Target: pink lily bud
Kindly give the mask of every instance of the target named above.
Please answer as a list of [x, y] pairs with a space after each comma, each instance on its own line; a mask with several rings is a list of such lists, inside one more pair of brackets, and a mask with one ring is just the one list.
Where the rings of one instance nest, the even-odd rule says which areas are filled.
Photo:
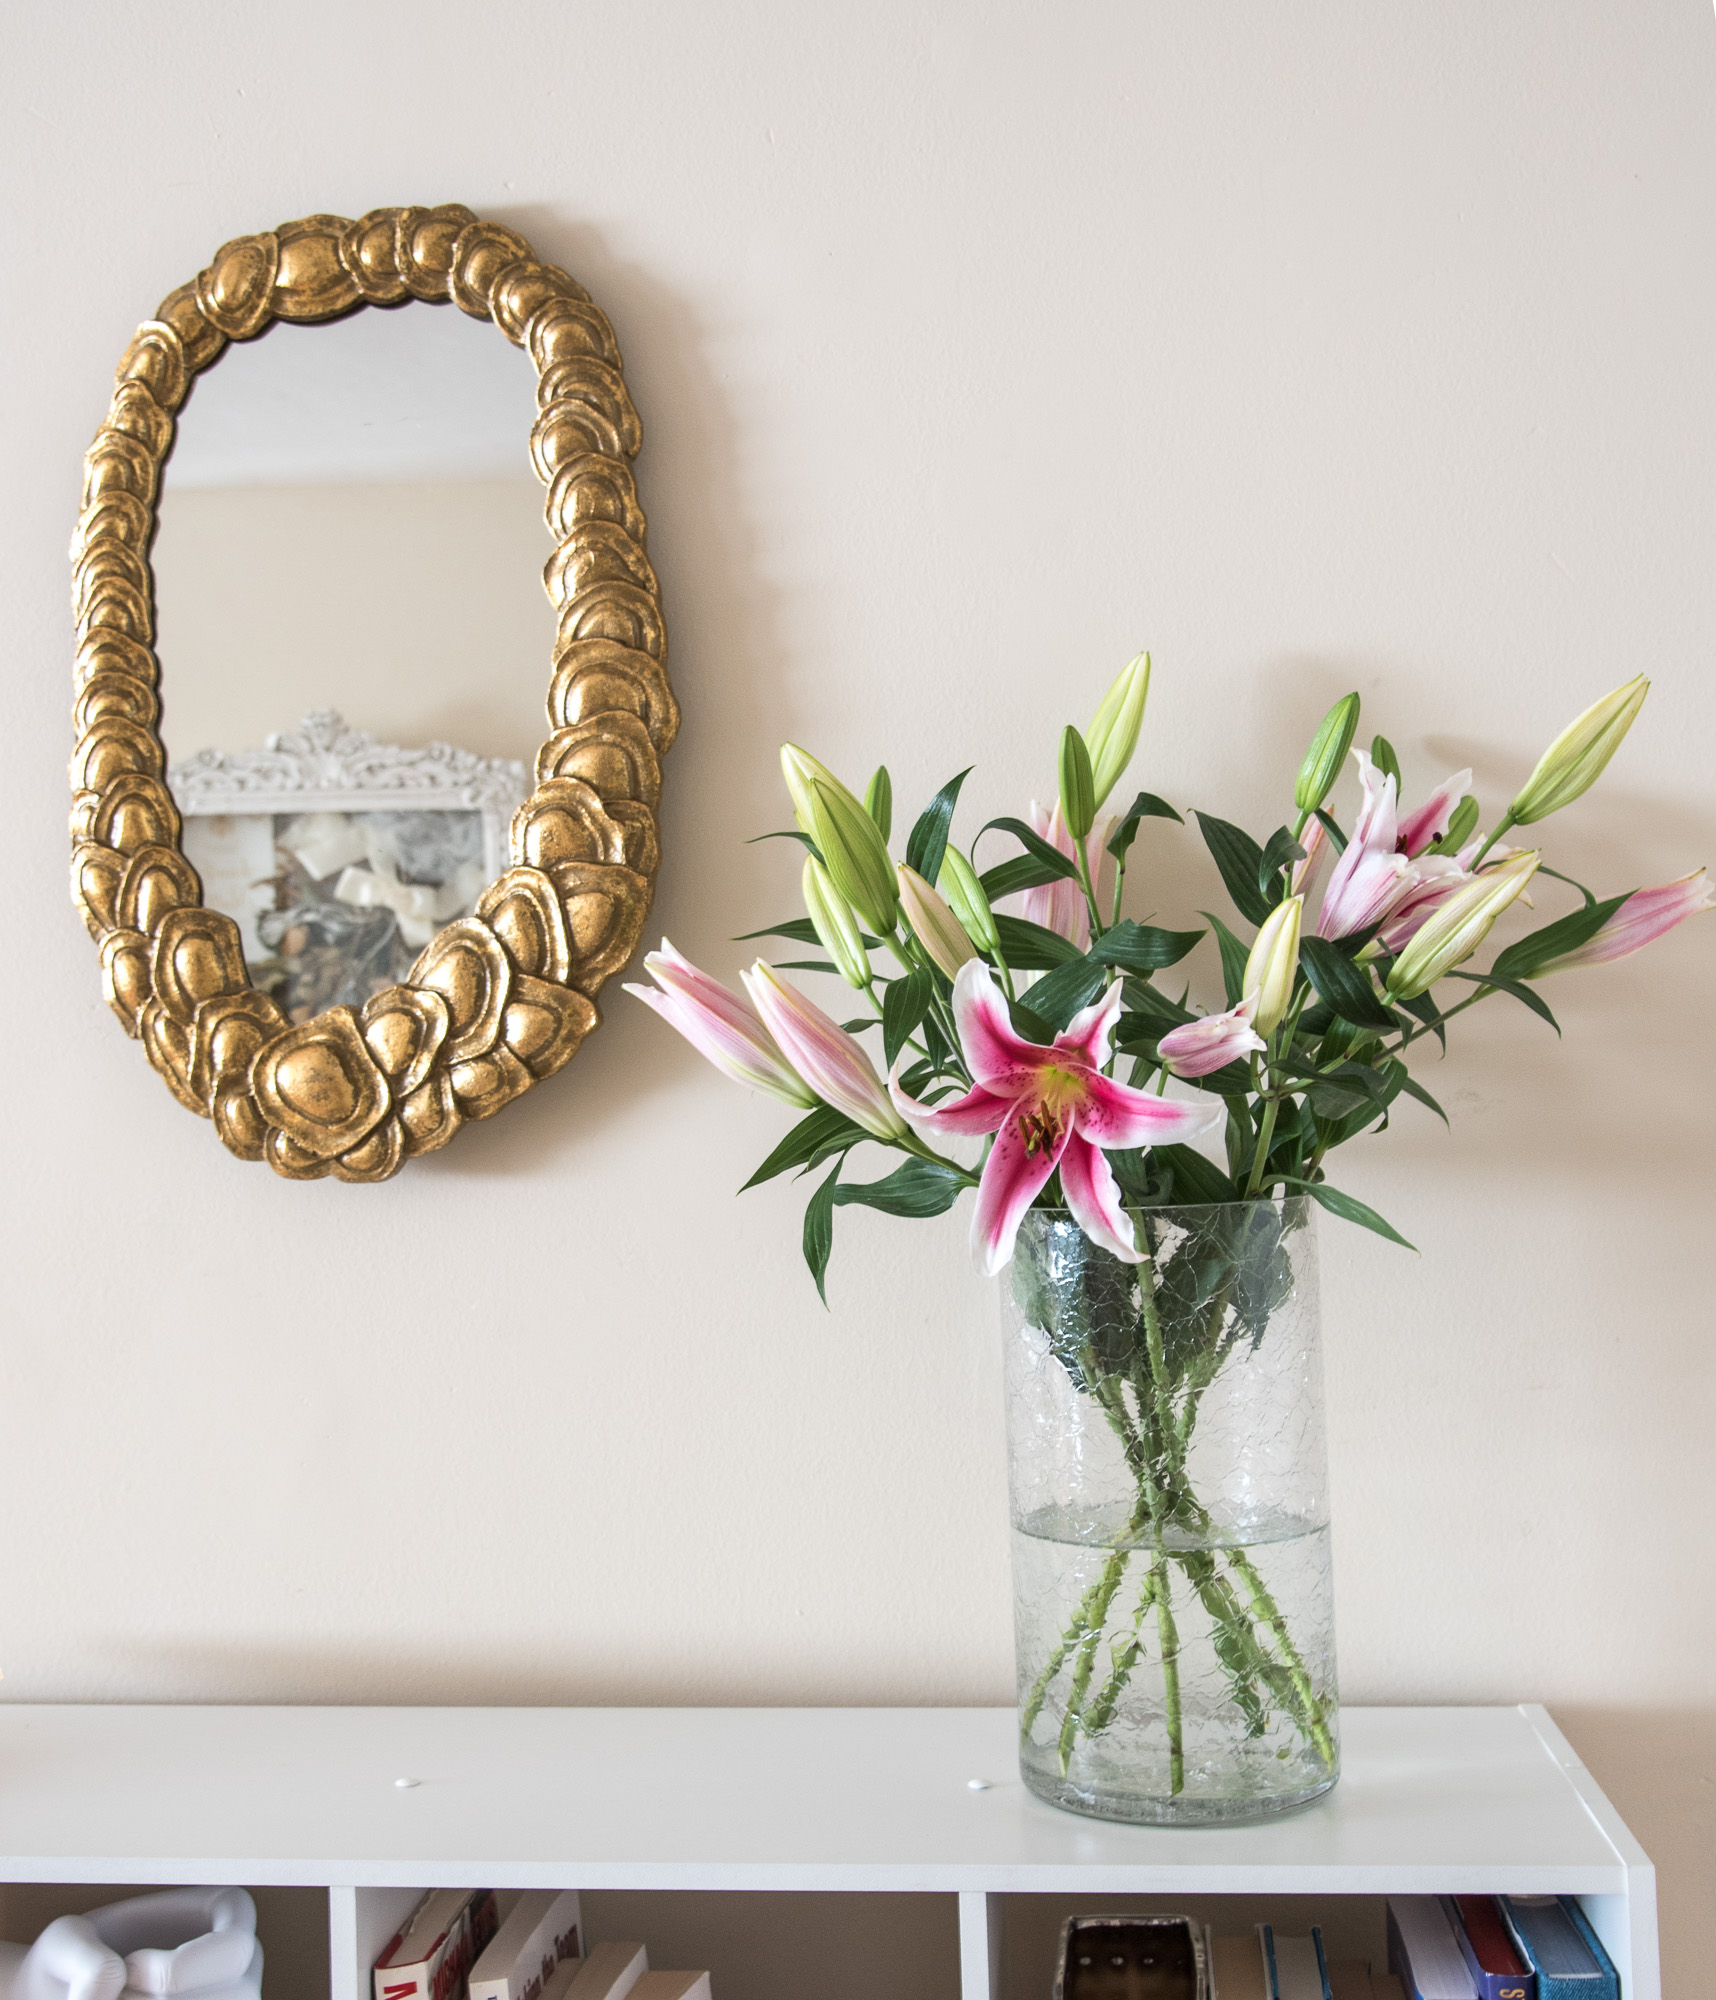
[[741, 978], [763, 1021], [798, 1073], [820, 1099], [838, 1109], [879, 1140], [894, 1141], [909, 1133], [865, 1051], [855, 1038], [760, 959]]
[[1252, 992], [1235, 1007], [1222, 1013], [1209, 1015], [1171, 1031], [1159, 1040], [1159, 1053], [1165, 1067], [1174, 1075], [1188, 1080], [1209, 1074], [1245, 1055], [1264, 1050], [1267, 1045], [1252, 1026], [1259, 995]]
[[809, 1108], [818, 1101], [773, 1041], [759, 1016], [747, 1002], [682, 957], [664, 937], [660, 951], [647, 955], [643, 964], [661, 989], [628, 983], [623, 990], [645, 1002], [727, 1077], [748, 1087], [759, 1089], [795, 1107]]
[[1701, 868], [1675, 882], [1633, 893], [1596, 933], [1582, 945], [1539, 967], [1535, 976], [1616, 961], [1649, 944], [1692, 915], [1716, 906], [1716, 884], [1712, 884], [1706, 869]]

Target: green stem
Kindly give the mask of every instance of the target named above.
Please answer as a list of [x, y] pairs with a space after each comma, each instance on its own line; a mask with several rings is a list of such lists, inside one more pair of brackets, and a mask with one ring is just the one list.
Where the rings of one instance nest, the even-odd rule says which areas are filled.
[[1491, 847], [1517, 823], [1511, 809], [1490, 833], [1486, 836], [1475, 857], [1468, 872], [1475, 874]]
[[1279, 1109], [1279, 1100], [1271, 1094], [1266, 1100], [1257, 1138], [1249, 1181], [1245, 1191], [1247, 1198], [1255, 1197], [1260, 1189]]
[[1098, 939], [1106, 933], [1094, 891], [1086, 850], [1087, 840], [1075, 837], [1074, 842], [1076, 866], [1090, 916], [1093, 939]]
[[1277, 1642], [1290, 1683], [1304, 1705], [1314, 1743], [1326, 1766], [1333, 1765], [1335, 1750], [1323, 1707], [1313, 1688], [1305, 1665], [1287, 1630], [1285, 1620], [1263, 1580], [1243, 1548], [1226, 1550], [1228, 1561], [1243, 1582], [1250, 1598], [1252, 1610]]

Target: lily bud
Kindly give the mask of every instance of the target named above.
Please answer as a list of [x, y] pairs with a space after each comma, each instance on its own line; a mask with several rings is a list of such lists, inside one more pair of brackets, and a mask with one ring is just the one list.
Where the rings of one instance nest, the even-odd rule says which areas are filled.
[[823, 865], [813, 856], [806, 856], [801, 881], [803, 901], [818, 938], [845, 980], [859, 990], [869, 985], [873, 977], [855, 913], [836, 890]]
[[1089, 750], [1077, 729], [1069, 723], [1063, 731], [1060, 750], [1060, 800], [1064, 819], [1074, 839], [1082, 842], [1094, 821], [1096, 807], [1095, 782]]
[[1355, 691], [1334, 704], [1321, 723], [1305, 755], [1295, 784], [1294, 801], [1299, 811], [1308, 816], [1320, 808], [1340, 773], [1356, 732], [1360, 709], [1360, 695]]
[[888, 1095], [866, 1052], [855, 1038], [760, 959], [741, 978], [759, 1016], [793, 1068], [818, 1097], [837, 1108], [879, 1140], [892, 1141], [907, 1135], [908, 1129]]
[[1285, 899], [1270, 915], [1259, 932], [1248, 957], [1241, 984], [1244, 996], [1257, 995], [1257, 1003], [1252, 1019], [1256, 1032], [1266, 1038], [1272, 1035], [1290, 1006], [1297, 969], [1304, 897], [1296, 895]]
[[952, 907], [966, 933], [981, 951], [993, 953], [999, 948], [999, 937], [990, 902], [974, 869], [963, 853], [950, 843], [945, 849], [937, 885]]
[[1151, 665], [1149, 653], [1140, 653], [1123, 669], [1103, 698], [1085, 736], [1093, 774], [1094, 810], [1099, 810], [1130, 763], [1138, 741], [1148, 693]]
[[1478, 950], [1499, 915], [1522, 894], [1541, 861], [1539, 852], [1519, 852], [1496, 867], [1483, 870], [1432, 913], [1403, 948], [1390, 969], [1386, 984], [1389, 998], [1405, 1002], [1419, 996]]
[[891, 778], [886, 766], [879, 766], [872, 777], [865, 796], [865, 807], [885, 841], [891, 836], [892, 798]]
[[978, 956], [971, 941], [947, 902], [921, 875], [903, 863], [897, 869], [900, 905], [911, 929], [930, 958], [952, 981], [961, 966]]
[[782, 746], [781, 765], [800, 829], [813, 841], [835, 888], [871, 930], [885, 936], [894, 928], [896, 899], [892, 859], [878, 826], [864, 806], [820, 763], [793, 744]]
[[1543, 754], [1529, 779], [1509, 808], [1508, 819], [1523, 826], [1541, 820], [1578, 798], [1595, 782], [1624, 737], [1642, 705], [1651, 683], [1641, 674], [1595, 703], [1568, 725]]

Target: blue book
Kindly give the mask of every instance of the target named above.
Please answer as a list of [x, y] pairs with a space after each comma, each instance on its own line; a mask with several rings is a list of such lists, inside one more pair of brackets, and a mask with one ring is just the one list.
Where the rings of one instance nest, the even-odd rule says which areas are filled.
[[1537, 1976], [1537, 2000], [1620, 2000], [1620, 1978], [1576, 1901], [1568, 1896], [1501, 1896], [1502, 1910], [1523, 1958]]
[[1259, 1925], [1267, 1988], [1267, 2000], [1332, 2000], [1320, 1925], [1312, 1927], [1308, 1937], [1277, 1932], [1272, 1925]]

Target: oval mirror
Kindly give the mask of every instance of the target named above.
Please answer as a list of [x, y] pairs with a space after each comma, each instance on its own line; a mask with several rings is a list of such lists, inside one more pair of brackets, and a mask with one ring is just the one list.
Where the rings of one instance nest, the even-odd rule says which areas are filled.
[[[73, 548], [77, 632], [72, 891], [100, 948], [106, 998], [180, 1102], [210, 1118], [229, 1149], [292, 1178], [383, 1179], [562, 1067], [597, 1021], [595, 994], [637, 945], [658, 865], [659, 760], [677, 729], [659, 601], [630, 466], [640, 438], [610, 326], [582, 289], [509, 230], [454, 206], [307, 219], [226, 246], [139, 329], [118, 370], [114, 404], [86, 459], [84, 503]], [[547, 486], [547, 606], [523, 569], [541, 560], [541, 486]], [[357, 310], [413, 300], [461, 307], [457, 314]], [[549, 656], [547, 741], [538, 738], [544, 652]], [[225, 354], [188, 406], [191, 383]]]

